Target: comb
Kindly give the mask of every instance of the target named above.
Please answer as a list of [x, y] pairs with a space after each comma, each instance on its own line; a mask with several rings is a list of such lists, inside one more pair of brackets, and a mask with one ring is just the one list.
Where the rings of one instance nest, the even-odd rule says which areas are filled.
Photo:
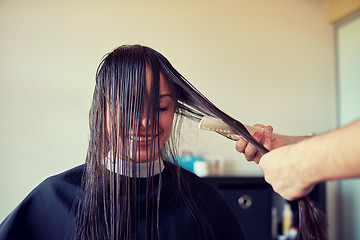
[[[216, 132], [232, 140], [237, 141], [241, 136], [236, 134], [236, 132], [228, 125], [220, 119], [208, 116], [204, 116], [201, 120], [199, 124], [199, 128], [203, 130], [215, 131]], [[264, 132], [265, 129], [263, 128], [246, 125], [244, 124], [245, 127], [249, 132], [252, 136], [256, 131], [260, 131]]]

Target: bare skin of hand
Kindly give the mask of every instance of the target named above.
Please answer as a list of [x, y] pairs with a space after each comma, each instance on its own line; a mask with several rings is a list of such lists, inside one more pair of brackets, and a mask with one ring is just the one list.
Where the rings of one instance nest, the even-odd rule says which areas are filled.
[[[244, 154], [247, 160], [256, 162], [264, 173], [265, 180], [272, 185], [273, 189], [283, 197], [289, 200], [293, 200], [309, 193], [313, 187], [312, 183], [304, 182], [308, 179], [301, 178], [300, 173], [304, 169], [300, 169], [297, 165], [301, 159], [290, 158], [289, 156], [301, 156], [301, 154], [297, 153], [295, 148], [293, 151], [293, 144], [310, 137], [304, 136], [286, 136], [277, 134], [273, 134], [273, 130], [272, 126], [267, 126], [256, 123], [255, 127], [263, 128], [265, 131], [257, 131], [252, 135], [256, 140], [264, 145], [270, 152], [264, 155], [260, 154], [249, 142], [242, 138], [237, 141], [236, 146], [237, 151]], [[289, 159], [293, 159], [290, 162]]]
[[[254, 126], [259, 128], [263, 128], [265, 130], [263, 131], [256, 131], [253, 135], [253, 136], [257, 141], [261, 143], [269, 150], [271, 150], [282, 146], [285, 145], [284, 141], [281, 136], [282, 135], [273, 134], [273, 130], [272, 126], [267, 126], [259, 124], [255, 124]], [[246, 140], [244, 138], [240, 138], [236, 143], [236, 150], [239, 152], [244, 154], [247, 161], [253, 161], [257, 163], [258, 164], [262, 155], [257, 151], [255, 147]]]
[[296, 155], [297, 156], [302, 156], [296, 152], [296, 145], [288, 145], [277, 149], [275, 149], [268, 153], [263, 155], [259, 163], [259, 167], [264, 173], [265, 180], [272, 185], [274, 191], [280, 194], [284, 198], [291, 201], [299, 198], [309, 193], [313, 189], [314, 185], [310, 180], [309, 178], [304, 178], [302, 175], [303, 170], [299, 164], [302, 159], [297, 159]]
[[352, 178], [360, 178], [360, 150], [359, 146], [360, 120], [358, 120], [345, 126], [326, 133], [311, 137], [284, 137], [291, 140], [290, 143], [294, 143], [273, 150], [262, 157], [259, 163], [259, 167], [264, 171], [265, 180], [272, 185], [273, 189], [286, 199], [293, 200], [308, 194], [312, 189], [315, 184], [329, 180], [345, 179]]
[[[236, 148], [239, 152], [244, 153], [248, 161], [254, 161], [258, 163], [260, 168], [264, 172], [265, 180], [272, 185], [273, 189], [286, 199], [293, 200], [308, 194], [312, 189], [315, 184], [329, 180], [353, 178], [360, 178], [360, 148], [354, 146], [359, 146], [360, 119], [341, 128], [322, 134], [313, 137], [305, 136], [286, 136], [272, 133], [272, 126], [267, 126], [264, 132], [255, 132], [253, 136], [256, 140], [263, 144], [270, 152], [262, 156], [256, 152], [255, 148], [242, 139], [237, 141]], [[264, 125], [257, 125], [263, 128]]]

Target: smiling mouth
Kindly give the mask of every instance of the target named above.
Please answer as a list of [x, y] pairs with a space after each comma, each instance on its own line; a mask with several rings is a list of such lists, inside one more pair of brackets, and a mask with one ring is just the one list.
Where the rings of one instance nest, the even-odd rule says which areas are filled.
[[143, 142], [147, 142], [151, 141], [159, 135], [157, 134], [153, 137], [154, 136], [147, 137], [139, 136], [135, 137], [137, 136], [130, 136], [130, 140], [132, 141]]

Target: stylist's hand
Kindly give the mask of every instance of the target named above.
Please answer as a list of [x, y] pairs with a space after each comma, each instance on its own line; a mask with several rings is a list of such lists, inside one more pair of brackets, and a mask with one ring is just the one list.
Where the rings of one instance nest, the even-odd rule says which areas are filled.
[[[256, 140], [264, 145], [264, 147], [270, 150], [280, 147], [284, 145], [280, 135], [273, 134], [273, 130], [272, 126], [267, 126], [259, 124], [257, 124], [253, 126], [264, 129], [264, 131], [256, 131], [253, 135], [254, 139]], [[244, 138], [240, 138], [236, 143], [236, 150], [239, 152], [244, 154], [247, 161], [253, 161], [257, 163], [259, 163], [260, 159], [262, 155], [258, 152], [257, 151], [255, 147], [246, 140]]]
[[273, 150], [270, 152], [262, 156], [259, 163], [259, 167], [264, 173], [265, 180], [272, 185], [274, 191], [278, 193], [284, 198], [291, 201], [306, 195], [313, 189], [313, 183], [309, 182], [309, 179], [304, 172], [305, 166], [302, 166], [304, 162], [304, 151], [299, 148], [299, 144], [293, 144], [285, 146]]

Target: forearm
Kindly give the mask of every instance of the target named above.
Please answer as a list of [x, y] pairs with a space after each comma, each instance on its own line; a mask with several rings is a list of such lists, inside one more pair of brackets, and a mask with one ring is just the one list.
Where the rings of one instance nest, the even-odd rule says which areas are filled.
[[299, 143], [299, 142], [307, 139], [313, 136], [289, 136], [274, 134], [276, 138], [277, 137], [278, 137], [282, 139], [282, 142], [284, 146], [287, 145]]
[[360, 177], [360, 141], [358, 137], [360, 132], [360, 120], [355, 122], [342, 128], [301, 141], [293, 146], [294, 154], [299, 154], [298, 164], [297, 165], [299, 173], [302, 179], [310, 184], [314, 184], [322, 181], [347, 178]]

